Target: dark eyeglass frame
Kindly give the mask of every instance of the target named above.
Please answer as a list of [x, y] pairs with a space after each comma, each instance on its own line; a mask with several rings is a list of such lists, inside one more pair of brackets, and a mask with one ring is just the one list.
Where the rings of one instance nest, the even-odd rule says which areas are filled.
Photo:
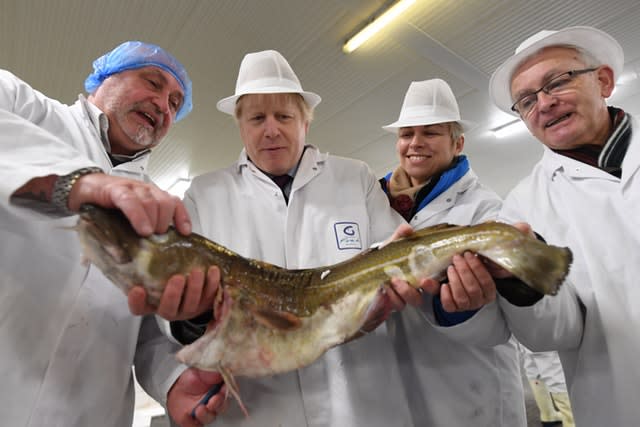
[[[538, 95], [541, 91], [548, 95], [552, 95], [553, 88], [553, 84], [562, 78], [569, 77], [569, 82], [574, 80], [577, 76], [595, 71], [601, 67], [590, 68], [570, 70], [557, 75], [552, 78], [536, 91], [529, 93], [521, 97], [511, 106], [511, 110], [517, 113], [522, 117], [528, 115], [534, 108], [538, 100]], [[535, 97], [535, 101], [531, 107], [525, 112], [521, 112], [516, 106], [525, 99], [530, 97]]]

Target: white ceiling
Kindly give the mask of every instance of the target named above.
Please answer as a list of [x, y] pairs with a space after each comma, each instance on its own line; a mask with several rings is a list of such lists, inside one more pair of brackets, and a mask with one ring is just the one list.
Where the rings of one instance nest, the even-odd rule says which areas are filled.
[[524, 131], [506, 139], [497, 140], [489, 130], [513, 119], [491, 105], [487, 95], [488, 77], [522, 40], [540, 29], [555, 29], [575, 25], [591, 25], [606, 31], [618, 39], [626, 52], [625, 81], [614, 97], [615, 103], [635, 112], [640, 112], [635, 96], [640, 90], [636, 77], [640, 71], [640, 3], [636, 0], [533, 1], [529, 0], [418, 0], [396, 23], [348, 56], [340, 48], [346, 37], [386, 2], [383, 0], [0, 0], [0, 67], [12, 71], [39, 90], [66, 103], [74, 102], [94, 59], [124, 40], [138, 39], [164, 46], [186, 65], [194, 84], [194, 109], [191, 115], [176, 125], [165, 142], [153, 152], [150, 171], [160, 185], [166, 187], [179, 178], [190, 177], [232, 163], [242, 147], [232, 118], [215, 110], [216, 101], [233, 93], [239, 64], [246, 52], [276, 48], [289, 60], [306, 90], [314, 91], [323, 97], [307, 140], [332, 154], [359, 158], [368, 163], [379, 176], [395, 165], [394, 137], [380, 127], [396, 119], [409, 82], [438, 77], [448, 80], [458, 98], [463, 117], [480, 125], [467, 135], [465, 150], [482, 181], [503, 195], [526, 173], [541, 154], [541, 146]]

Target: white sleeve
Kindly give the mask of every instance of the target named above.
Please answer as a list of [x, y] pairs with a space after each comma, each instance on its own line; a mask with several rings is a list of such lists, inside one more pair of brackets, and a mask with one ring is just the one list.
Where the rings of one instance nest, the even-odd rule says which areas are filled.
[[521, 307], [510, 304], [506, 299], [498, 296], [500, 306], [510, 329], [518, 340], [532, 351], [571, 350], [575, 349], [581, 344], [584, 328], [584, 308], [571, 283], [565, 283], [560, 289], [557, 295], [553, 296], [546, 295], [534, 305], [526, 307]]
[[51, 133], [38, 126], [38, 122], [43, 120], [46, 115], [51, 113], [50, 107], [47, 103], [48, 99], [8, 72], [0, 69], [0, 202], [9, 206], [9, 200], [14, 191], [34, 177], [42, 177], [50, 175], [65, 175], [80, 168], [98, 165], [82, 155], [69, 144], [64, 142]]
[[134, 361], [136, 376], [140, 384], [147, 393], [166, 408], [167, 393], [177, 379], [188, 367], [175, 360], [175, 354], [180, 347], [162, 334], [153, 316], [149, 315], [142, 319]]
[[470, 345], [482, 347], [490, 347], [505, 343], [509, 340], [511, 333], [504, 317], [497, 302], [495, 301], [485, 305], [468, 319], [462, 322], [452, 326], [441, 326], [436, 320], [432, 309], [433, 305], [432, 298], [428, 298], [425, 293], [425, 304], [419, 309], [427, 321], [437, 331], [453, 340], [466, 345]]

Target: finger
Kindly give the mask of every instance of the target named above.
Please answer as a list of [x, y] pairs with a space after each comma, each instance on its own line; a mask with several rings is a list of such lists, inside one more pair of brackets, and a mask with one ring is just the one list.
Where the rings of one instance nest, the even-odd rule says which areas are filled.
[[[406, 305], [406, 301], [396, 292], [393, 285], [388, 287], [387, 291], [386, 291], [390, 302], [392, 306], [395, 311], [400, 311], [404, 309]], [[395, 280], [399, 279], [392, 279], [392, 283]]]
[[392, 289], [408, 304], [414, 306], [418, 306], [422, 304], [422, 296], [419, 290], [415, 289], [404, 280], [396, 279], [391, 279], [391, 285]]
[[[483, 265], [477, 266], [481, 263], [473, 253], [469, 252], [465, 252], [462, 256], [455, 257], [454, 261], [454, 265], [461, 281], [461, 283], [469, 300], [469, 303], [466, 309], [474, 309], [483, 304], [484, 302], [484, 295], [480, 278], [475, 274], [479, 272], [486, 272], [486, 270]], [[476, 267], [477, 271], [472, 268], [472, 264]], [[487, 273], [484, 277], [490, 277]]]
[[419, 283], [420, 289], [432, 295], [438, 295], [440, 292], [440, 288], [441, 286], [439, 282], [433, 279], [422, 279]]
[[192, 231], [192, 227], [190, 218], [187, 210], [182, 201], [178, 200], [175, 205], [173, 213], [173, 222], [178, 232], [184, 235], [189, 235]]
[[393, 240], [400, 238], [408, 237], [414, 234], [414, 229], [408, 224], [401, 224], [395, 231], [392, 237], [396, 237]]
[[133, 286], [127, 294], [129, 309], [132, 314], [137, 315], [144, 315], [149, 314], [153, 311], [153, 307], [147, 304], [146, 299], [146, 292], [142, 286]]
[[189, 273], [189, 274], [182, 300], [182, 303], [179, 310], [180, 314], [185, 316], [192, 317], [198, 314], [197, 312], [200, 305], [202, 295], [205, 284], [204, 280], [205, 278], [204, 272], [200, 269], [195, 269]]
[[138, 201], [145, 211], [154, 231], [157, 232], [158, 216], [158, 201], [154, 195], [151, 187], [146, 184], [138, 184], [134, 186], [134, 192], [138, 200]]
[[169, 279], [162, 294], [160, 304], [156, 313], [167, 320], [182, 320], [178, 318], [179, 311], [186, 285], [186, 278], [182, 275], [176, 274]]
[[215, 420], [217, 413], [214, 411], [209, 409], [208, 406], [203, 405], [199, 405], [195, 410], [196, 420], [203, 425], [209, 424]]
[[161, 234], [166, 232], [172, 223], [176, 206], [180, 202], [178, 198], [157, 188], [156, 187], [157, 210], [158, 214], [155, 232]]
[[[479, 285], [479, 295], [481, 306], [493, 300], [491, 295], [495, 296], [495, 283], [488, 269], [481, 258], [470, 252], [466, 252], [463, 256], [470, 267]], [[466, 290], [469, 294], [469, 289]]]
[[204, 289], [202, 293], [202, 300], [201, 309], [210, 309], [213, 305], [216, 295], [219, 289], [221, 278], [221, 274], [220, 269], [216, 266], [210, 266], [207, 272], [207, 278]]
[[530, 224], [523, 222], [518, 222], [513, 224], [513, 226], [523, 233], [532, 237], [535, 237], [535, 235], [530, 225]]
[[134, 229], [140, 236], [148, 236], [152, 234], [154, 229], [152, 222], [146, 210], [140, 200], [132, 189], [127, 186], [118, 185], [108, 187], [109, 196], [112, 200], [114, 206], [122, 211], [127, 218]]
[[[450, 289], [453, 305], [454, 303], [455, 309], [452, 311], [462, 311], [466, 310], [470, 303], [469, 298], [463, 285], [462, 280], [457, 270], [454, 266], [449, 266], [447, 269], [447, 276], [449, 281], [448, 285]], [[454, 264], [456, 257], [461, 257], [458, 255], [454, 255]]]
[[447, 312], [451, 313], [459, 311], [455, 302], [454, 301], [452, 293], [449, 284], [442, 284], [440, 291], [440, 298], [443, 309]]

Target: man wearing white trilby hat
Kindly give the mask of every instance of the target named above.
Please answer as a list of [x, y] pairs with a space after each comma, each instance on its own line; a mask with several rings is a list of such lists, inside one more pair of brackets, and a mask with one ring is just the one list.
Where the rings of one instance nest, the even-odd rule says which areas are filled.
[[[247, 54], [241, 63], [235, 94], [218, 102], [218, 109], [236, 117], [244, 147], [237, 162], [226, 169], [196, 177], [185, 196], [185, 204], [190, 213], [195, 230], [245, 256], [262, 260], [291, 269], [315, 267], [345, 260], [359, 253], [375, 242], [387, 239], [403, 221], [391, 208], [374, 175], [364, 163], [322, 153], [315, 147], [305, 143], [313, 109], [320, 101], [319, 95], [303, 90], [297, 77], [284, 57], [275, 50]], [[239, 379], [241, 396], [251, 416], [246, 419], [237, 404], [233, 404], [215, 421], [218, 426], [315, 426], [322, 427], [367, 426], [376, 427], [424, 425], [419, 415], [411, 412], [408, 402], [418, 390], [404, 388], [388, 329], [383, 325], [361, 338], [332, 349], [310, 366], [288, 373], [267, 378]], [[417, 305], [422, 303], [421, 293], [400, 282], [388, 294], [395, 309], [402, 309], [406, 303]], [[186, 343], [199, 335], [189, 336], [195, 322], [172, 323], [173, 336]], [[420, 354], [402, 354], [403, 359], [421, 364]]]
[[[398, 120], [382, 128], [397, 135], [396, 149], [400, 164], [396, 169], [380, 180], [393, 206], [416, 229], [443, 223], [466, 225], [479, 223], [497, 218], [502, 202], [496, 193], [480, 184], [477, 175], [470, 169], [468, 158], [461, 153], [465, 143], [464, 132], [474, 127], [473, 123], [461, 119], [457, 102], [449, 85], [441, 79], [411, 82], [406, 93]], [[526, 425], [523, 390], [517, 348], [507, 334], [493, 346], [476, 346], [469, 342], [460, 342], [448, 336], [453, 330], [452, 326], [475, 314], [475, 307], [461, 306], [465, 313], [453, 314], [446, 312], [440, 303], [440, 298], [437, 294], [425, 304], [424, 314], [414, 310], [406, 310], [392, 315], [389, 321], [396, 329], [408, 331], [410, 339], [403, 343], [396, 337], [396, 352], [406, 348], [411, 349], [429, 369], [416, 369], [410, 365], [401, 365], [401, 372], [405, 378], [413, 377], [425, 387], [426, 394], [412, 397], [423, 407], [423, 425], [444, 426], [465, 426], [470, 425], [516, 427]], [[465, 261], [472, 265], [482, 263], [474, 254], [467, 253], [454, 256], [454, 263], [461, 271], [467, 267]], [[465, 278], [467, 273], [448, 277], [453, 286]], [[448, 292], [450, 285], [443, 285], [440, 293]], [[457, 405], [442, 403], [456, 400], [460, 400]], [[430, 324], [424, 324], [425, 313]], [[489, 299], [496, 299], [494, 291]], [[437, 397], [427, 390], [437, 392]]]
[[510, 328], [521, 342], [533, 351], [558, 350], [562, 361], [576, 426], [638, 426], [640, 411], [637, 394], [640, 389], [640, 372], [635, 361], [640, 351], [640, 313], [635, 305], [640, 297], [640, 188], [640, 145], [637, 120], [618, 108], [608, 107], [606, 103], [622, 70], [624, 59], [622, 48], [610, 35], [591, 27], [571, 27], [558, 31], [542, 31], [524, 41], [510, 58], [495, 71], [490, 81], [490, 94], [496, 104], [504, 111], [519, 115], [533, 135], [544, 144], [544, 154], [529, 176], [519, 183], [506, 198], [500, 215], [506, 220], [527, 222], [551, 244], [570, 247], [575, 257], [567, 280], [556, 297], [538, 295], [516, 307], [500, 297], [500, 304]]

